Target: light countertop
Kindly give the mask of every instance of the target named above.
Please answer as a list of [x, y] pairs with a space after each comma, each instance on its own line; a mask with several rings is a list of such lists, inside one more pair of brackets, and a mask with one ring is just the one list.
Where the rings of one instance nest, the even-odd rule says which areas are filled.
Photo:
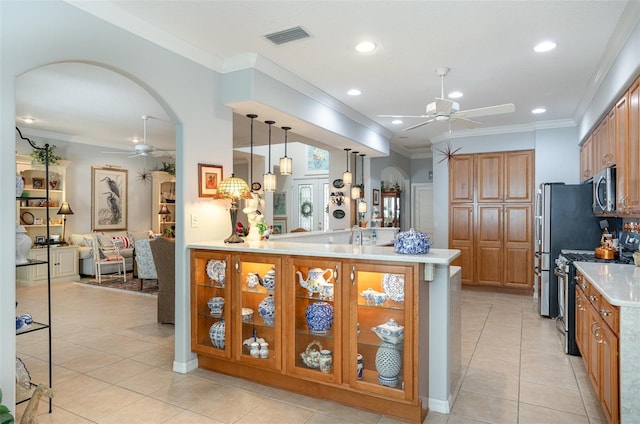
[[615, 264], [591, 262], [573, 262], [577, 269], [585, 275], [589, 282], [593, 284], [602, 294], [609, 303], [616, 306], [640, 308], [640, 268], [633, 265]]
[[429, 253], [421, 255], [408, 255], [395, 253], [394, 247], [365, 245], [361, 246], [355, 245], [324, 244], [314, 243], [301, 243], [282, 241], [270, 241], [248, 242], [233, 244], [225, 243], [221, 241], [208, 241], [189, 243], [186, 248], [204, 249], [243, 252], [326, 257], [353, 259], [381, 260], [395, 262], [425, 263], [449, 265], [461, 252], [454, 249], [430, 249]]

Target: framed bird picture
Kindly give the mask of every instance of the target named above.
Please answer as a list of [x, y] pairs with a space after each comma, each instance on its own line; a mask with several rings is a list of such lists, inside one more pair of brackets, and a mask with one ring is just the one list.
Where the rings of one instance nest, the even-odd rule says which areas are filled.
[[92, 231], [127, 230], [127, 208], [128, 204], [127, 193], [128, 174], [126, 169], [110, 167], [106, 167], [92, 166]]

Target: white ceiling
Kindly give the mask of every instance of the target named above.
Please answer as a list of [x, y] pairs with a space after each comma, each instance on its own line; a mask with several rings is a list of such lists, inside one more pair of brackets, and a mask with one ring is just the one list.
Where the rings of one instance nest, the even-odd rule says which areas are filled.
[[[255, 52], [363, 115], [364, 122], [377, 123], [392, 133], [393, 149], [408, 154], [428, 150], [429, 142], [441, 139], [449, 132], [447, 123], [433, 123], [405, 133], [400, 129], [421, 122], [407, 118], [401, 126], [392, 125], [389, 118], [377, 118], [378, 114], [419, 115], [440, 92], [440, 82], [434, 70], [442, 65], [453, 68], [445, 81], [446, 91], [459, 90], [465, 93], [459, 101], [462, 110], [511, 102], [517, 107], [513, 114], [479, 118], [484, 128], [507, 127], [561, 126], [577, 122], [623, 42], [640, 19], [639, 0], [621, 1], [256, 1], [69, 1], [74, 5], [220, 72], [231, 70], [240, 56]], [[142, 113], [169, 120], [156, 101], [137, 85], [109, 71], [91, 65], [55, 64], [20, 76], [17, 89], [17, 117], [30, 115], [39, 119], [31, 126], [31, 134], [61, 133], [71, 140], [106, 145], [126, 145], [132, 136], [142, 136]], [[171, 148], [174, 128], [163, 121], [149, 120], [148, 143], [163, 149]], [[298, 25], [304, 28], [312, 37], [277, 46], [264, 38], [266, 34]], [[279, 122], [263, 108], [259, 120], [275, 119], [277, 125], [292, 125], [294, 140], [323, 137], [303, 123]], [[531, 51], [536, 42], [553, 39], [559, 46], [550, 53], [538, 54]], [[378, 47], [373, 53], [356, 53], [352, 47], [364, 38], [374, 41]], [[234, 127], [234, 137], [246, 138], [247, 120], [239, 109], [238, 121]], [[345, 143], [327, 138], [319, 142], [342, 148]], [[543, 105], [548, 111], [542, 115], [531, 115], [530, 110]], [[353, 98], [345, 92], [356, 87], [364, 94]], [[28, 126], [18, 120], [21, 129]]]

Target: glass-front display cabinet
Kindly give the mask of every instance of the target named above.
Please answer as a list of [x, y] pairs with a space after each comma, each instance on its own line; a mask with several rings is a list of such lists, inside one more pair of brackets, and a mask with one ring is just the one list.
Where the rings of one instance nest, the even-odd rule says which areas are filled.
[[364, 263], [352, 263], [346, 271], [350, 273], [351, 287], [349, 360], [351, 363], [349, 381], [351, 385], [364, 391], [377, 393], [390, 397], [412, 400], [417, 394], [417, 388], [413, 374], [413, 358], [417, 358], [417, 347], [412, 343], [414, 325], [417, 319], [413, 312], [413, 285], [406, 282], [413, 282], [415, 268], [411, 266], [383, 265]]
[[383, 225], [385, 227], [400, 227], [400, 202], [401, 190], [391, 190], [389, 191], [383, 191], [381, 195], [382, 203]]
[[236, 360], [274, 369], [281, 370], [281, 324], [282, 320], [281, 307], [281, 294], [284, 286], [280, 258], [267, 255], [258, 255], [244, 254], [234, 258], [234, 271], [237, 276], [234, 295], [238, 300], [234, 318], [234, 356]]
[[230, 281], [231, 275], [229, 267], [231, 256], [218, 252], [194, 251], [191, 258], [192, 294], [191, 292], [192, 311], [191, 342], [193, 351], [226, 358], [231, 358], [231, 347], [228, 341], [231, 333], [228, 324], [231, 318], [231, 298]]
[[341, 340], [343, 315], [341, 311], [341, 263], [336, 261], [322, 260], [315, 258], [290, 258], [287, 263], [287, 269], [292, 282], [287, 306], [288, 316], [293, 318], [287, 322], [288, 346], [287, 370], [291, 374], [328, 382], [340, 382], [342, 377], [342, 345]]

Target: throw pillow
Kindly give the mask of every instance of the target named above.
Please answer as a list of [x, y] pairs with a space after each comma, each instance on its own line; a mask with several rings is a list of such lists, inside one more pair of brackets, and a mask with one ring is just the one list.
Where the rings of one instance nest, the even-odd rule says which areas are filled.
[[122, 249], [123, 248], [128, 248], [133, 247], [133, 241], [131, 238], [124, 236], [115, 236], [113, 237], [112, 238], [112, 242], [114, 246]]

